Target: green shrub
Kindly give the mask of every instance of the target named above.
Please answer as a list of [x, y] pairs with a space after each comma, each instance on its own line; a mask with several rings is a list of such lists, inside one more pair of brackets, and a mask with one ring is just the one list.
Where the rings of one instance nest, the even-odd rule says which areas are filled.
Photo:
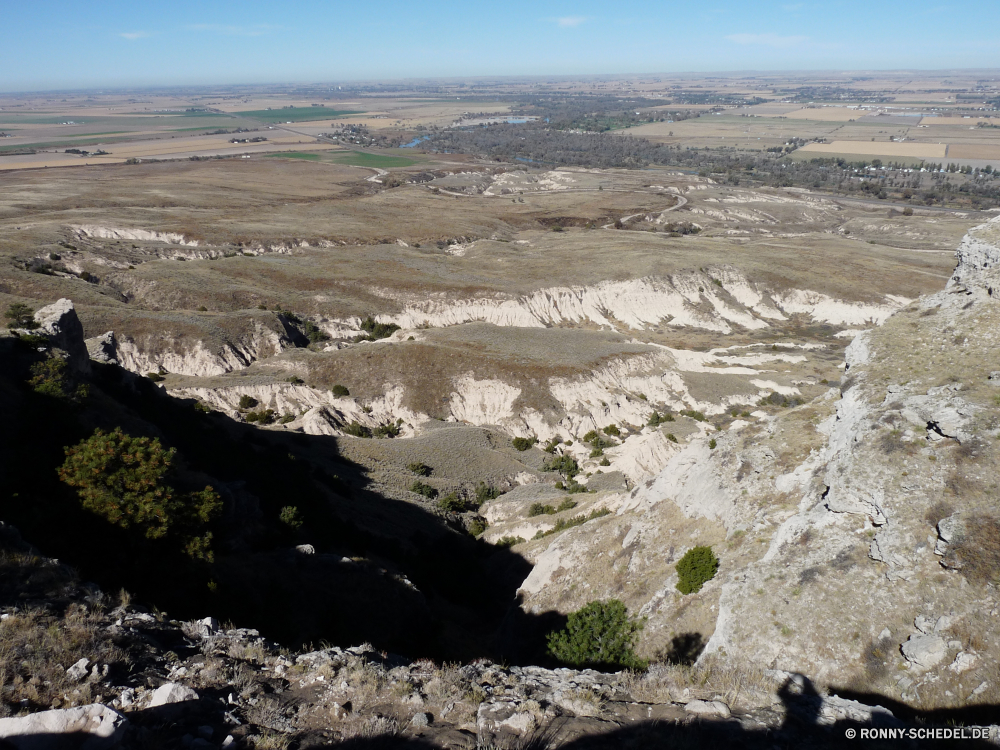
[[157, 372], [149, 372], [146, 376], [149, 380], [155, 383], [163, 381], [164, 377]]
[[304, 333], [311, 343], [316, 343], [329, 340], [330, 336], [311, 321], [305, 320], [303, 324]]
[[361, 322], [360, 328], [369, 335], [365, 337], [358, 337], [359, 339], [376, 340], [387, 338], [392, 335], [395, 331], [400, 330], [400, 326], [392, 323], [377, 323], [372, 316], [369, 316]]
[[556, 471], [568, 478], [572, 478], [579, 473], [579, 467], [575, 459], [567, 454], [551, 458], [543, 464], [543, 471]]
[[473, 509], [472, 504], [464, 498], [460, 497], [456, 492], [452, 492], [438, 500], [438, 506], [443, 510], [447, 512], [460, 513]]
[[561, 512], [567, 510], [573, 509], [577, 506], [576, 502], [566, 497], [556, 508], [556, 512]]
[[415, 462], [407, 465], [407, 469], [412, 473], [419, 476], [429, 476], [432, 470], [431, 467], [419, 462]]
[[591, 458], [595, 458], [600, 457], [604, 455], [603, 449], [599, 448], [594, 448], [591, 452], [589, 456]]
[[501, 490], [492, 486], [488, 485], [484, 482], [480, 482], [476, 484], [475, 493], [475, 502], [477, 507], [489, 501], [497, 498], [502, 494]]
[[669, 433], [666, 437], [670, 441], [674, 443], [678, 443], [678, 439], [676, 437], [673, 433]]
[[172, 534], [178, 538], [185, 553], [194, 558], [212, 561], [210, 545], [212, 534], [204, 529], [221, 511], [223, 503], [210, 485], [199, 491], [181, 493], [166, 482], [174, 461], [176, 450], [163, 448], [158, 439], [128, 436], [119, 427], [109, 434], [97, 429], [91, 437], [70, 448], [65, 448], [66, 459], [58, 471], [60, 480], [76, 489], [82, 505], [85, 509], [124, 529], [134, 529], [147, 539], [160, 539]]
[[684, 416], [686, 416], [696, 421], [700, 422], [704, 422], [706, 419], [705, 415], [702, 412], [693, 410], [682, 410], [680, 413]]
[[9, 320], [8, 324], [8, 328], [13, 329], [34, 329], [38, 328], [38, 324], [34, 319], [34, 311], [28, 305], [21, 303], [12, 303], [3, 316]]
[[566, 628], [560, 631], [551, 631], [547, 637], [547, 650], [549, 655], [559, 662], [577, 668], [593, 668], [609, 671], [623, 669], [643, 669], [647, 666], [634, 653], [636, 636], [644, 626], [644, 622], [630, 617], [624, 604], [620, 600], [612, 599], [605, 602], [595, 601], [569, 615]]
[[677, 589], [683, 594], [695, 593], [701, 590], [704, 584], [715, 576], [719, 566], [719, 561], [710, 546], [696, 546], [687, 551], [675, 566], [678, 576]]
[[647, 422], [648, 426], [656, 427], [663, 423], [674, 422], [675, 420], [674, 416], [668, 412], [662, 415], [655, 410], [650, 416]]
[[304, 383], [304, 381], [302, 378], [292, 375], [294, 376], [289, 377], [287, 382], [294, 385], [300, 385]]
[[275, 421], [275, 411], [272, 409], [265, 409], [267, 410], [251, 411], [246, 413], [245, 416], [246, 421], [250, 423], [271, 424]]
[[279, 521], [291, 530], [295, 531], [301, 528], [303, 524], [303, 520], [297, 507], [293, 506], [286, 506], [281, 508], [279, 515]]
[[412, 483], [410, 487], [410, 491], [423, 496], [429, 499], [434, 499], [439, 495], [438, 490], [418, 480]]
[[280, 424], [286, 424], [291, 422], [296, 419], [296, 415], [289, 413], [290, 414], [285, 414], [281, 416], [279, 420], [278, 420]]
[[400, 418], [395, 423], [389, 422], [383, 424], [377, 427], [374, 431], [374, 436], [380, 438], [393, 438], [398, 437], [401, 432], [401, 427], [404, 421]]
[[604, 457], [599, 463], [600, 466], [605, 467], [610, 466], [610, 462], [608, 458]]
[[27, 382], [36, 393], [53, 398], [76, 403], [87, 397], [89, 390], [88, 386], [84, 384], [77, 384], [65, 360], [59, 357], [51, 357], [35, 363], [29, 368], [32, 376]]
[[339, 384], [335, 384], [330, 390], [333, 396], [338, 397], [346, 397], [350, 395], [350, 391], [346, 386]]
[[475, 537], [478, 537], [482, 535], [488, 527], [488, 522], [484, 519], [480, 517], [475, 517], [470, 522], [468, 528], [471, 535]]
[[717, 443], [716, 439], [712, 438], [709, 442], [709, 448], [713, 450], [717, 447]]
[[257, 399], [251, 396], [245, 394], [240, 397], [238, 407], [242, 410], [251, 409], [259, 404]]
[[366, 426], [356, 421], [352, 421], [349, 425], [342, 425], [341, 430], [347, 435], [362, 438], [372, 438], [372, 431]]
[[538, 501], [529, 506], [528, 517], [534, 517], [545, 514], [550, 514], [554, 513], [554, 507], [550, 505], [544, 505]]
[[620, 430], [617, 425], [613, 424], [603, 427], [603, 432], [608, 435], [616, 436], [616, 437], [621, 435]]
[[566, 519], [558, 519], [554, 527], [546, 531], [539, 530], [533, 539], [538, 539], [546, 537], [567, 529], [582, 525], [588, 521], [603, 517], [611, 514], [610, 510], [603, 508], [594, 510], [588, 515], [582, 515], [576, 516]]
[[498, 539], [493, 543], [495, 547], [507, 548], [524, 543], [525, 539], [521, 537], [505, 536]]
[[538, 441], [537, 437], [530, 437], [532, 438], [517, 437], [513, 438], [512, 443], [514, 449], [521, 452], [526, 451], [535, 445]]

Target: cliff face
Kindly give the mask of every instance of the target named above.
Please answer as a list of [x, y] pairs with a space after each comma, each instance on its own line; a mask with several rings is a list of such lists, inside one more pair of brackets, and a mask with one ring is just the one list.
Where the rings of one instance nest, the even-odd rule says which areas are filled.
[[[847, 349], [841, 386], [802, 406], [761, 415], [754, 424], [734, 422], [726, 433], [698, 437], [670, 458], [662, 472], [621, 500], [616, 517], [569, 532], [557, 541], [532, 551], [539, 569], [548, 570], [546, 586], [527, 586], [525, 606], [534, 611], [614, 595], [650, 618], [644, 636], [648, 653], [664, 653], [671, 638], [690, 630], [708, 640], [702, 658], [722, 658], [807, 674], [821, 683], [879, 692], [920, 705], [996, 702], [1000, 653], [991, 635], [1000, 611], [1000, 555], [992, 545], [1000, 524], [994, 498], [997, 487], [1000, 365], [995, 356], [1000, 305], [993, 297], [1000, 254], [1000, 218], [972, 230], [959, 247], [957, 268], [945, 291], [922, 298], [890, 317], [884, 325], [858, 335]], [[712, 543], [722, 562], [718, 576], [696, 595], [680, 596], [672, 564], [689, 546]]]

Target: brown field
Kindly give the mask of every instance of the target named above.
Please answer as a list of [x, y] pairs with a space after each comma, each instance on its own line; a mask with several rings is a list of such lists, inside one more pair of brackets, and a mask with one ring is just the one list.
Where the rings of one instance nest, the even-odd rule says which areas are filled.
[[952, 144], [948, 150], [948, 157], [960, 159], [996, 159], [1000, 160], [1000, 143], [995, 144]]
[[902, 143], [881, 141], [876, 142], [846, 141], [835, 141], [828, 144], [809, 144], [799, 149], [800, 152], [817, 153], [856, 154], [866, 156], [876, 156], [928, 158], [945, 158], [947, 148], [946, 144], [933, 144], [913, 142], [906, 142]]
[[810, 120], [824, 122], [846, 122], [852, 120], [856, 120], [861, 117], [873, 113], [873, 111], [840, 107], [820, 107], [816, 108], [806, 108], [786, 113], [782, 116], [792, 119]]
[[987, 118], [981, 118], [950, 116], [940, 116], [936, 117], [925, 117], [920, 120], [920, 125], [941, 126], [955, 126], [976, 127], [979, 122], [992, 122]]

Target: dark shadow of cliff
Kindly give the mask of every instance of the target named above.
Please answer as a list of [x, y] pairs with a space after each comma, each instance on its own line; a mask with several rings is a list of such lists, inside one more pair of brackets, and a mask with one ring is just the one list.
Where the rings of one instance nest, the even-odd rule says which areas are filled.
[[[820, 712], [822, 699], [807, 678], [797, 674], [778, 691], [785, 718], [773, 726], [761, 726], [754, 718], [737, 716], [727, 719], [705, 719], [689, 718], [679, 722], [659, 721], [638, 722], [602, 732], [599, 724], [589, 724], [591, 731], [574, 726], [575, 718], [560, 718], [530, 737], [501, 739], [495, 746], [521, 750], [602, 750], [609, 748], [624, 750], [704, 750], [708, 748], [743, 748], [749, 750], [789, 750], [803, 748], [832, 748], [861, 747], [865, 748], [932, 747], [990, 748], [996, 746], [985, 739], [973, 738], [971, 727], [963, 726], [947, 711], [935, 712], [935, 721], [903, 721], [883, 714], [868, 722], [843, 720], [823, 722]], [[301, 737], [299, 748], [334, 747], [343, 750], [428, 750], [442, 746], [434, 740], [433, 731], [427, 730], [425, 736], [361, 738], [332, 743]], [[966, 732], [965, 738], [926, 739], [915, 733], [933, 731]], [[999, 706], [982, 706], [983, 711], [996, 719]], [[470, 736], [467, 748], [477, 747], [476, 739]], [[869, 705], [885, 705], [884, 699]]]
[[[524, 645], [544, 631], [532, 617], [511, 614], [517, 588], [532, 568], [519, 554], [472, 539], [458, 524], [413, 503], [386, 498], [371, 489], [363, 468], [341, 457], [336, 438], [260, 429], [196, 409], [194, 402], [169, 397], [152, 382], [114, 366], [94, 364], [88, 397], [78, 404], [37, 394], [25, 385], [30, 364], [38, 355], [3, 340], [0, 355], [0, 403], [7, 427], [0, 436], [0, 518], [13, 525], [45, 554], [69, 564], [108, 593], [124, 588], [138, 600], [183, 619], [214, 615], [293, 647], [327, 642], [345, 646], [368, 642], [380, 650], [438, 659], [504, 658], [510, 651], [538, 652]], [[155, 437], [178, 451], [178, 475], [193, 488], [213, 485], [224, 501], [223, 518], [214, 527], [215, 563], [199, 566], [165, 545], [136, 536], [82, 510], [74, 492], [58, 480], [57, 469], [65, 459], [64, 448], [88, 438], [97, 427], [109, 431], [119, 426], [128, 434]], [[282, 509], [296, 506], [304, 522], [297, 533], [278, 522]]]

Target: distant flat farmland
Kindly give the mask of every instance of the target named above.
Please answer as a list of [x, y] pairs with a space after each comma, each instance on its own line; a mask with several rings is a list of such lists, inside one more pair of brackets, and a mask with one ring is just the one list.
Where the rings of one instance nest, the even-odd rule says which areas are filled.
[[948, 156], [958, 159], [975, 159], [1000, 160], [1000, 144], [954, 144], [949, 147]]
[[914, 142], [860, 141], [834, 141], [828, 144], [811, 143], [801, 148], [797, 152], [824, 154], [854, 154], [865, 156], [908, 157], [930, 159], [942, 159], [946, 157], [947, 145]]
[[784, 118], [792, 119], [811, 120], [825, 122], [845, 122], [858, 119], [872, 112], [842, 107], [822, 107], [820, 108], [807, 108], [785, 113]]
[[340, 110], [324, 107], [292, 107], [290, 108], [231, 112], [230, 114], [272, 123], [298, 122], [341, 117], [349, 115], [357, 115], [364, 114], [364, 112], [353, 110]]

